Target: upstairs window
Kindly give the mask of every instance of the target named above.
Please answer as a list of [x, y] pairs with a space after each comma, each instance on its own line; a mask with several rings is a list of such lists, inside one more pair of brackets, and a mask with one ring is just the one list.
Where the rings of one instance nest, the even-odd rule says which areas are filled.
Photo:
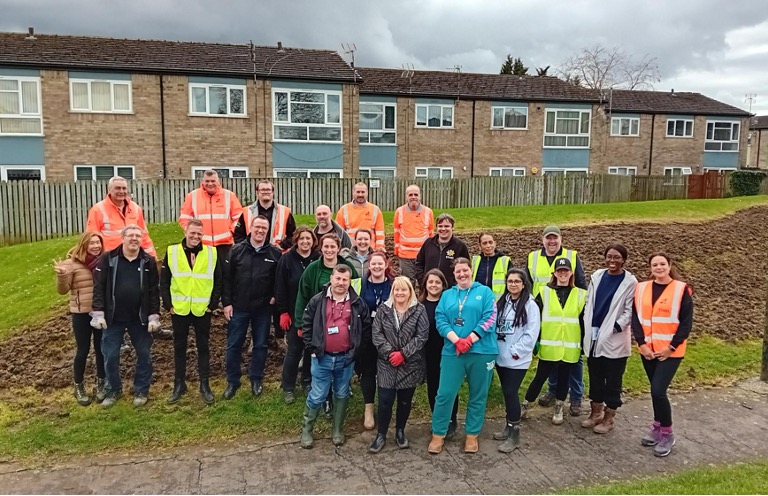
[[229, 85], [194, 83], [190, 83], [190, 114], [197, 116], [246, 117], [246, 86], [242, 85]]
[[342, 138], [341, 115], [341, 92], [337, 91], [303, 90], [281, 90], [273, 90], [273, 139], [289, 141], [312, 141], [341, 142]]
[[438, 179], [449, 179], [453, 178], [453, 167], [415, 167], [415, 177], [419, 178]]
[[360, 102], [359, 107], [359, 126], [360, 130], [359, 135], [359, 142], [362, 144], [396, 144], [396, 108], [395, 104], [391, 104]]
[[611, 122], [611, 136], [639, 136], [639, 118], [612, 117]]
[[731, 121], [708, 121], [707, 126], [705, 146], [705, 151], [738, 151], [739, 147], [739, 137], [740, 123]]
[[544, 137], [544, 148], [588, 148], [590, 141], [590, 127], [591, 111], [587, 110], [547, 110]]
[[123, 81], [79, 79], [70, 79], [70, 92], [71, 112], [117, 113], [128, 113], [132, 112], [131, 91], [131, 81]]
[[693, 137], [693, 120], [689, 119], [669, 119], [667, 122], [667, 130], [666, 137]]
[[0, 135], [42, 135], [42, 121], [40, 89], [40, 80], [36, 77], [12, 77], [0, 76]]
[[520, 106], [492, 106], [492, 118], [491, 129], [527, 129], [528, 108]]
[[453, 119], [454, 109], [453, 105], [425, 104], [416, 104], [416, 121], [415, 126], [418, 128], [453, 128]]

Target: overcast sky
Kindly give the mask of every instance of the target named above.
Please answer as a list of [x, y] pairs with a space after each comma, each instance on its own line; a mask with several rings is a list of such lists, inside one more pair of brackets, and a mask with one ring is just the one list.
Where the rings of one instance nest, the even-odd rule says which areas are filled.
[[564, 0], [545, 2], [534, 0], [387, 0], [375, 2], [359, 0], [175, 0], [136, 0], [125, 2], [106, 0], [0, 0], [0, 31], [24, 31], [32, 25], [38, 33], [243, 43], [272, 45], [281, 40], [285, 46], [341, 50], [341, 43], [354, 43], [356, 66], [397, 67], [410, 62], [418, 69], [446, 70], [460, 65], [464, 72], [497, 73], [505, 56], [521, 57], [535, 75], [535, 68], [550, 65], [554, 69], [581, 48], [597, 45], [621, 46], [626, 53], [657, 58], [663, 81], [654, 85], [655, 90], [695, 91], [747, 110], [746, 94], [757, 94], [751, 110], [756, 114], [768, 114], [768, 0], [717, 1], [713, 0], [639, 1]]

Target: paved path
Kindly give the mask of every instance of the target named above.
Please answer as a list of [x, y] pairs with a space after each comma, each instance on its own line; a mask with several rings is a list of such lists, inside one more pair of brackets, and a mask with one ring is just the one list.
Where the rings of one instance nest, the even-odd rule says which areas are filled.
[[488, 421], [481, 436], [479, 453], [467, 456], [461, 450], [463, 436], [450, 443], [440, 456], [427, 455], [429, 425], [413, 426], [407, 431], [413, 448], [399, 451], [392, 441], [379, 455], [370, 455], [365, 451], [373, 436], [369, 432], [351, 436], [346, 445], [336, 450], [328, 438], [318, 440], [313, 450], [301, 450], [294, 439], [261, 446], [246, 446], [211, 449], [192, 448], [165, 454], [106, 459], [90, 458], [43, 469], [30, 469], [7, 463], [0, 465], [0, 492], [23, 493], [169, 493], [184, 494], [229, 493], [242, 494], [265, 493], [409, 493], [484, 494], [553, 492], [571, 485], [590, 484], [630, 478], [639, 475], [656, 475], [706, 465], [768, 458], [768, 389], [765, 384], [750, 380], [738, 386], [673, 396], [677, 445], [670, 456], [662, 460], [638, 444], [651, 419], [649, 398], [634, 399], [620, 409], [615, 432], [601, 437], [579, 426], [580, 419], [569, 417], [563, 426], [553, 426], [549, 420], [550, 409], [537, 408], [522, 429], [523, 447], [510, 455], [499, 454], [490, 433], [502, 423], [499, 419]]

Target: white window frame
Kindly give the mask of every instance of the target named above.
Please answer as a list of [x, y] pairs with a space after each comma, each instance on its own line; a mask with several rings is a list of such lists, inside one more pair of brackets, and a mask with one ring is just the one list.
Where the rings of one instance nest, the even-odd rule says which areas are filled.
[[[738, 152], [741, 133], [741, 123], [736, 121], [724, 120], [707, 120], [706, 126], [705, 145], [704, 150], [708, 152]], [[713, 137], [718, 124], [726, 124], [730, 126], [730, 139], [726, 140], [718, 140]], [[736, 148], [724, 150], [722, 145], [735, 145]], [[734, 126], [736, 126], [736, 139], [733, 138], [734, 132]]]
[[[591, 127], [592, 113], [591, 109], [568, 109], [552, 108], [546, 110], [545, 116], [543, 146], [544, 148], [567, 149], [589, 149], [591, 141]], [[579, 112], [579, 133], [558, 133], [557, 128], [558, 120], [573, 119], [568, 117], [558, 117], [559, 114], [565, 112]], [[564, 145], [555, 145], [547, 144], [548, 138], [565, 137], [566, 141]], [[582, 139], [584, 138], [588, 139], [586, 145], [569, 145], [568, 142], [572, 139]], [[553, 131], [547, 131], [550, 115], [554, 113], [554, 118]], [[584, 116], [586, 114], [587, 122], [587, 132], [582, 131]]]
[[[204, 83], [196, 83], [188, 82], [189, 112], [189, 116], [198, 116], [228, 118], [248, 118], [247, 103], [247, 85], [218, 84]], [[226, 88], [226, 105], [227, 113], [223, 114], [211, 113], [209, 94], [211, 88]], [[242, 105], [243, 109], [243, 113], [233, 113], [231, 110], [231, 90], [241, 90], [243, 95]], [[194, 105], [194, 89], [205, 89], [205, 95], [206, 111], [196, 111]]]
[[[343, 143], [343, 127], [342, 123], [343, 111], [343, 96], [341, 91], [331, 90], [305, 89], [294, 89], [272, 88], [272, 141], [283, 142], [324, 143], [332, 143], [336, 144]], [[324, 123], [308, 123], [292, 122], [291, 97], [292, 93], [308, 93], [325, 95], [322, 104], [324, 107]], [[312, 128], [333, 129], [338, 129], [339, 140], [331, 140], [327, 139], [319, 140], [310, 139], [310, 135]], [[277, 137], [277, 127], [287, 127], [299, 129], [306, 129], [306, 139], [282, 138]], [[338, 97], [339, 105], [339, 115], [338, 122], [329, 122], [328, 115], [328, 106], [329, 96], [334, 96]], [[287, 103], [287, 120], [278, 120], [276, 107], [277, 99], [277, 94], [286, 93]], [[307, 102], [307, 103], [320, 105], [322, 103], [316, 102]]]
[[[367, 114], [380, 112], [363, 112], [362, 107], [364, 105], [381, 105], [382, 125], [381, 129], [359, 129], [359, 144], [367, 146], [397, 146], [397, 107], [396, 103], [373, 102], [362, 100], [359, 103], [359, 114], [367, 113]], [[379, 143], [371, 142], [371, 133], [394, 134], [394, 142], [390, 143]], [[386, 127], [386, 112], [387, 108], [392, 108], [394, 117], [394, 119], [392, 127]], [[367, 141], [363, 141], [363, 134], [367, 134]]]
[[[124, 178], [130, 180], [136, 179], [135, 170], [135, 166], [131, 165], [119, 165], [97, 164], [75, 164], [73, 167], [73, 177], [75, 181], [78, 181], [77, 174], [77, 168], [91, 168], [91, 180], [96, 180], [96, 167], [113, 167], [113, 172], [111, 177], [118, 176], [117, 169], [130, 168], [132, 172], [130, 178]], [[87, 179], [80, 179], [81, 182]]]
[[[664, 168], [664, 174], [666, 177], [669, 170], [670, 174], [669, 175], [673, 177], [675, 176], [679, 176], [692, 175], [693, 167], [683, 166], [669, 166]], [[680, 174], [674, 174], [674, 170], [680, 170]]]
[[40, 171], [41, 179], [40, 177], [41, 182], [46, 180], [45, 169], [45, 165], [2, 165], [0, 168], [0, 181], [8, 181], [8, 170], [33, 170]]
[[709, 166], [711, 167], [703, 167], [703, 171], [704, 173], [712, 171], [723, 172], [735, 171], [739, 169], [735, 166], [721, 167], [715, 167]]
[[[612, 175], [637, 175], [637, 166], [612, 166], [608, 168], [608, 173]], [[624, 173], [620, 172], [623, 168], [625, 171]]]
[[[429, 175], [429, 170], [439, 170], [440, 179], [452, 179], [454, 175], [453, 172], [454, 172], [453, 167], [427, 166], [422, 166], [418, 167], [415, 167], [414, 174], [415, 177], [418, 178], [430, 179]], [[442, 177], [447, 172], [449, 173], [449, 177]], [[435, 179], [437, 178], [430, 178]]]
[[[493, 105], [491, 108], [491, 129], [498, 130], [528, 130], [528, 107], [521, 105]], [[525, 119], [525, 126], [521, 127], [509, 127], [504, 124], [500, 126], [494, 125], [494, 114], [497, 109], [503, 110], [505, 116], [507, 110], [512, 110], [524, 113]], [[503, 120], [506, 122], [506, 119]]]
[[[667, 119], [666, 126], [666, 137], [673, 138], [693, 138], [694, 134], [694, 127], [695, 123], [693, 119], [681, 119]], [[677, 127], [682, 123], [683, 129], [683, 134], [681, 135], [676, 134]], [[669, 129], [670, 123], [674, 123], [675, 132], [673, 134], [669, 134]], [[686, 134], [687, 123], [690, 123], [690, 134]]]
[[[40, 77], [10, 76], [4, 76], [0, 75], [0, 81], [7, 80], [14, 80], [18, 82], [18, 91], [20, 107], [19, 113], [7, 114], [0, 114], [0, 136], [43, 136], [44, 132], [42, 113], [42, 102]], [[2, 123], [3, 119], [38, 119], [40, 123], [40, 133], [3, 132]], [[37, 112], [25, 112], [22, 87], [22, 83], [28, 83], [33, 82], [36, 86]], [[12, 90], [2, 90], [4, 93], [14, 91]]]
[[[640, 121], [639, 117], [611, 117], [611, 125], [610, 136], [619, 137], [639, 137], [639, 127]], [[628, 131], [626, 134], [622, 132], [622, 121], [627, 121], [627, 126]], [[614, 124], [618, 123], [618, 133], [614, 132]], [[633, 124], [635, 127], [635, 131], [633, 134], [632, 129]]]
[[[207, 170], [212, 169], [216, 170], [220, 178], [222, 178], [221, 171], [226, 169], [228, 173], [226, 179], [240, 179], [249, 177], [249, 171], [248, 167], [242, 166], [220, 166], [212, 165], [210, 166], [192, 166], [192, 179], [199, 179], [196, 175], [197, 172], [203, 172]], [[244, 172], [246, 176], [242, 177], [233, 177], [232, 174], [234, 172]]]
[[[415, 128], [432, 129], [453, 129], [455, 124], [455, 106], [452, 104], [416, 104], [415, 109], [414, 124]], [[430, 107], [435, 107], [440, 108], [440, 117], [439, 126], [429, 126], [429, 119]], [[421, 108], [426, 112], [426, 119], [425, 124], [419, 124], [418, 115]], [[444, 125], [445, 115], [446, 110], [450, 110], [451, 116], [451, 125]]]
[[587, 168], [542, 168], [542, 176], [548, 173], [557, 172], [562, 172], [567, 178], [568, 173], [578, 172], [582, 172], [588, 175], [590, 170]]
[[[69, 82], [70, 102], [70, 112], [83, 113], [104, 113], [129, 114], [133, 114], [132, 103], [132, 82], [129, 80], [90, 79], [82, 78], [70, 78]], [[92, 87], [92, 83], [108, 83], [110, 86], [110, 98], [111, 110], [93, 110]], [[75, 84], [87, 84], [87, 92], [88, 108], [75, 108], [74, 87]], [[123, 85], [128, 87], [128, 109], [115, 109], [115, 85]]]
[[[520, 177], [526, 175], [526, 167], [489, 167], [489, 176], [494, 177]], [[504, 171], [512, 171], [512, 175], [506, 174], [505, 176]], [[494, 174], [495, 171], [499, 174]]]
[[306, 178], [313, 178], [312, 173], [333, 173], [338, 174], [337, 178], [343, 178], [343, 169], [309, 169], [287, 168], [273, 168], [273, 178], [280, 178], [279, 173], [284, 172], [296, 173], [300, 172], [302, 173], [306, 173]]
[[[361, 173], [361, 177], [366, 178], [370, 178], [389, 179], [389, 177], [383, 177], [383, 178], [375, 176], [374, 173], [380, 171], [391, 171], [393, 174], [393, 178], [397, 178], [397, 171], [396, 167], [360, 167], [359, 169]], [[366, 176], [362, 176], [362, 171], [365, 171], [369, 174]]]

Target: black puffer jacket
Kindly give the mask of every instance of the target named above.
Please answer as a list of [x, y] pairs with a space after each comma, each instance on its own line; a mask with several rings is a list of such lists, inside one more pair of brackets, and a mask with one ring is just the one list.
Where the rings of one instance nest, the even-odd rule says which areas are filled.
[[[327, 293], [330, 284], [324, 287], [320, 292], [311, 298], [304, 311], [303, 320], [303, 338], [306, 349], [318, 357], [322, 357], [325, 352], [326, 322], [325, 318], [328, 298]], [[349, 351], [349, 358], [353, 360], [363, 343], [371, 343], [371, 320], [367, 304], [358, 296], [354, 289], [349, 287], [349, 295], [351, 310], [351, 318], [349, 333], [351, 347]]]
[[288, 312], [292, 319], [295, 311], [298, 290], [301, 277], [308, 265], [320, 257], [320, 253], [316, 251], [310, 253], [308, 257], [304, 258], [298, 253], [296, 245], [287, 252], [283, 254], [277, 266], [277, 271], [275, 289], [276, 307], [279, 314]]
[[[122, 244], [116, 248], [103, 254], [100, 258], [96, 268], [93, 273], [94, 281], [94, 289], [92, 311], [104, 311], [107, 324], [111, 324], [115, 309], [114, 293], [117, 271], [118, 257], [122, 255]], [[159, 274], [156, 259], [140, 248], [139, 253], [140, 270], [141, 300], [139, 315], [140, 322], [145, 325], [148, 323], [148, 315], [159, 314], [160, 308]]]
[[[414, 303], [407, 309], [399, 326], [396, 321], [394, 308], [390, 306], [389, 302], [385, 302], [378, 309], [372, 325], [372, 341], [378, 352], [377, 371], [377, 382], [379, 386], [388, 389], [400, 389], [415, 388], [423, 382], [426, 374], [426, 364], [423, 350], [429, 335], [429, 322], [425, 307], [420, 303]], [[389, 354], [395, 351], [400, 351], [406, 360], [402, 365], [395, 367], [389, 363]]]

